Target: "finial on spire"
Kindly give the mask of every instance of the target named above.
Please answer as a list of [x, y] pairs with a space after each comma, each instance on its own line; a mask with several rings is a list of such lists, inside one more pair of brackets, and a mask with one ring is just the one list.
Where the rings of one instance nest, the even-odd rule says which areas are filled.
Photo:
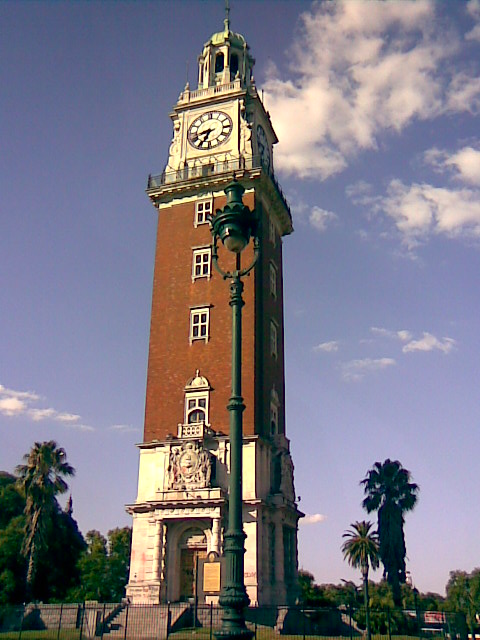
[[230, 13], [229, 0], [225, 0], [225, 16], [224, 25], [225, 31], [229, 31], [230, 27]]

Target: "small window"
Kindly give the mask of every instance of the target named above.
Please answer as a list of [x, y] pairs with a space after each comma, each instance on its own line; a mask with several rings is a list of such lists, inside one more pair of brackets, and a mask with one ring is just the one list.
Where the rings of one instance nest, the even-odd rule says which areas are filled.
[[210, 310], [207, 306], [207, 308], [192, 309], [190, 312], [190, 343], [197, 340], [203, 340], [207, 342], [209, 338], [209, 316]]
[[192, 271], [192, 282], [199, 278], [205, 278], [210, 279], [211, 273], [211, 248], [205, 248], [203, 249], [199, 249], [193, 250]]
[[269, 221], [269, 239], [273, 246], [276, 246], [276, 230], [275, 225], [272, 218], [270, 216]]
[[207, 200], [203, 200], [195, 202], [195, 215], [194, 226], [197, 227], [198, 225], [205, 224], [209, 222], [208, 217], [212, 212], [212, 198]]
[[215, 73], [219, 73], [223, 71], [224, 67], [224, 55], [221, 51], [216, 54], [215, 63]]
[[270, 326], [270, 354], [276, 358], [278, 354], [278, 331], [276, 323], [271, 319]]
[[279, 407], [280, 405], [278, 393], [276, 391], [274, 386], [271, 391], [270, 400], [270, 432], [272, 436], [277, 434], [279, 431], [278, 427], [279, 421]]
[[271, 295], [275, 298], [277, 297], [277, 271], [276, 266], [272, 263], [274, 262], [270, 262], [270, 291]]

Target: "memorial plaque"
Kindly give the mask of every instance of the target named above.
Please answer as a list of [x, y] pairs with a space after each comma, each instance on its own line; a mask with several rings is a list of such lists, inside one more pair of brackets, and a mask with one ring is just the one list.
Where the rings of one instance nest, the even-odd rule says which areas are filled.
[[216, 593], [220, 592], [221, 577], [221, 563], [217, 561], [218, 562], [206, 562], [203, 568], [204, 572], [203, 581], [203, 591], [206, 593]]

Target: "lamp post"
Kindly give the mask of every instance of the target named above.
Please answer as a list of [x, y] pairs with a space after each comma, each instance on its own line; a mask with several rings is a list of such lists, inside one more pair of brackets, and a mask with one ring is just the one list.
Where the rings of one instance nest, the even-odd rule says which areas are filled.
[[[241, 390], [241, 361], [243, 289], [243, 283], [241, 279], [253, 269], [258, 259], [260, 248], [257, 232], [257, 219], [255, 213], [242, 203], [244, 188], [235, 178], [225, 189], [227, 202], [223, 209], [217, 210], [210, 220], [213, 239], [212, 248], [212, 258], [214, 266], [224, 279], [230, 279], [230, 305], [232, 309], [232, 391], [227, 407], [230, 418], [230, 469], [228, 515], [228, 527], [224, 537], [224, 553], [226, 561], [226, 570], [225, 583], [222, 587], [219, 602], [223, 610], [222, 627], [215, 637], [219, 640], [241, 638], [247, 640], [254, 634], [245, 627], [244, 609], [250, 604], [244, 583], [244, 572], [245, 534], [243, 530], [242, 503], [242, 451], [243, 437], [242, 428], [244, 405]], [[236, 255], [236, 265], [233, 271], [223, 271], [218, 262], [217, 243], [219, 238], [227, 249]], [[254, 256], [249, 267], [241, 268], [241, 253], [248, 244], [252, 235], [254, 239]]]

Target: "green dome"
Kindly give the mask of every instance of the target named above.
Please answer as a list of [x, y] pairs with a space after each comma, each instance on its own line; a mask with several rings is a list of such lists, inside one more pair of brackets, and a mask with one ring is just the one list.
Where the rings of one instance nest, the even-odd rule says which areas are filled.
[[246, 41], [243, 35], [233, 32], [229, 30], [223, 30], [225, 31], [215, 33], [211, 36], [210, 40], [204, 45], [207, 46], [211, 44], [214, 46], [218, 46], [226, 42], [230, 42], [231, 45], [237, 47], [242, 48], [246, 45]]

